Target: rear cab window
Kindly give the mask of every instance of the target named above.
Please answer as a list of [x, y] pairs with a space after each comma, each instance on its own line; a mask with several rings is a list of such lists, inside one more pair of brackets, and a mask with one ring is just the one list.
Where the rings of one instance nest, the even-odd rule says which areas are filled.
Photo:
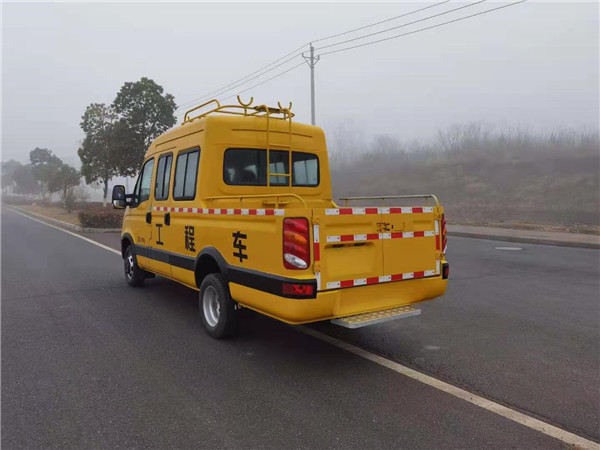
[[[262, 186], [267, 186], [267, 151], [263, 149], [241, 148], [229, 148], [224, 152], [223, 177], [225, 183], [229, 185]], [[312, 153], [292, 151], [292, 186], [299, 187], [317, 187], [320, 181], [318, 156]], [[288, 186], [290, 174], [289, 167], [289, 152], [282, 150], [269, 150], [269, 160], [270, 186]]]

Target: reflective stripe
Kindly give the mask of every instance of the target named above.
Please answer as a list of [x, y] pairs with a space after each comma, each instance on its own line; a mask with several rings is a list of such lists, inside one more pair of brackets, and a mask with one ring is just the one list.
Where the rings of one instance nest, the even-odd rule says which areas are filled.
[[[436, 275], [436, 270], [428, 270], [426, 271], [422, 271], [390, 275], [385, 275], [377, 277], [364, 278], [351, 280], [335, 281], [326, 283], [326, 290], [349, 287], [360, 286], [397, 281], [430, 277]], [[438, 272], [439, 275], [439, 259], [436, 263]]]
[[367, 207], [363, 208], [333, 208], [325, 209], [325, 215], [349, 215], [382, 214], [400, 214], [423, 213], [433, 213], [434, 209], [433, 207]]
[[356, 242], [372, 240], [397, 239], [405, 238], [426, 237], [434, 237], [434, 231], [418, 231], [416, 232], [404, 232], [382, 233], [343, 235], [331, 235], [326, 237], [326, 242], [330, 243], [345, 242]]
[[266, 215], [277, 216], [285, 216], [285, 210], [281, 209], [247, 209], [231, 208], [227, 209], [221, 208], [194, 208], [172, 207], [155, 206], [153, 209], [155, 211], [183, 213], [188, 213], [208, 215], [255, 215], [262, 216]]

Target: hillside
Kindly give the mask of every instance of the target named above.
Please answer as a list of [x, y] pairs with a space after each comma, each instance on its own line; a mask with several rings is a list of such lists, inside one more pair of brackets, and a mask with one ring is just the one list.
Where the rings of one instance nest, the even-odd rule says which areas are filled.
[[390, 138], [379, 138], [370, 143], [366, 151], [360, 156], [348, 156], [340, 147], [333, 149], [332, 172], [335, 197], [387, 194], [435, 193], [444, 205], [450, 222], [458, 223], [523, 225], [534, 224], [556, 226], [577, 231], [598, 231], [600, 224], [599, 180], [600, 156], [598, 133], [564, 131], [542, 135], [519, 131], [494, 133], [477, 124], [458, 126], [439, 134], [434, 142], [427, 144], [405, 144]]

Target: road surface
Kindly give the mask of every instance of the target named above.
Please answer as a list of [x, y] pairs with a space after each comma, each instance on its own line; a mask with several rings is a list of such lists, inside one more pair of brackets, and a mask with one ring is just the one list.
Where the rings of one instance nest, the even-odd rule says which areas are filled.
[[[9, 448], [209, 447], [214, 448], [508, 448], [567, 448], [568, 444], [302, 333], [297, 328], [245, 311], [241, 337], [227, 341], [214, 341], [204, 332], [197, 316], [197, 293], [162, 278], [150, 279], [141, 290], [125, 285], [120, 256], [78, 238], [2, 208], [2, 447]], [[600, 441], [598, 376], [600, 372], [599, 323], [599, 252], [594, 250], [518, 244], [463, 238], [450, 239], [451, 282], [446, 297], [423, 306], [423, 315], [351, 332], [325, 323], [311, 327], [596, 442]], [[118, 248], [118, 235], [94, 235], [106, 245]], [[498, 250], [494, 247], [519, 247], [524, 250]]]

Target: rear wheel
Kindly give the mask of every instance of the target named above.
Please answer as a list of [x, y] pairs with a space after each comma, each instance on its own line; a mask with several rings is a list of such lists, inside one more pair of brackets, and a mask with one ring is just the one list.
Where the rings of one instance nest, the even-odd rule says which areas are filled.
[[145, 279], [145, 272], [138, 266], [135, 253], [134, 253], [131, 245], [125, 250], [124, 267], [125, 277], [127, 282], [130, 286], [137, 287], [141, 286]]
[[200, 312], [204, 326], [209, 335], [215, 338], [220, 339], [234, 335], [236, 331], [236, 317], [235, 304], [229, 293], [227, 283], [221, 274], [209, 274], [204, 279], [201, 285], [199, 297], [199, 306]]

